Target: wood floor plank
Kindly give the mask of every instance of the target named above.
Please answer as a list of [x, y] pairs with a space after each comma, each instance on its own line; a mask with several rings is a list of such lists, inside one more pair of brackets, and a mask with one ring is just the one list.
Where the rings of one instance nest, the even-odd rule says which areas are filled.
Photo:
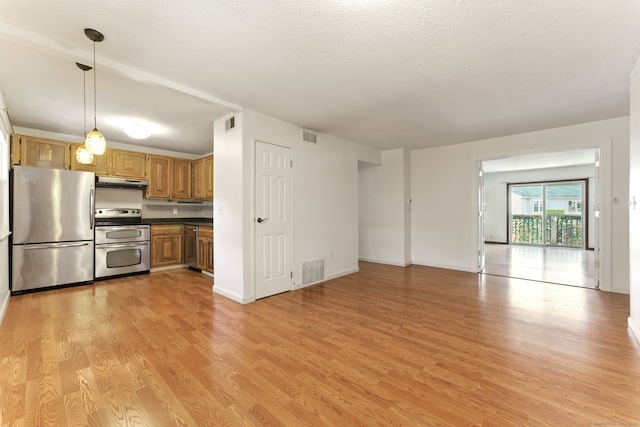
[[211, 279], [186, 269], [102, 281], [90, 286], [67, 288], [12, 297], [0, 330], [0, 425], [133, 425], [222, 426], [253, 425], [367, 426], [442, 425], [586, 425], [590, 422], [640, 422], [640, 347], [628, 330], [629, 296], [588, 289], [416, 266], [400, 267], [361, 263], [360, 272], [304, 289], [271, 297], [243, 306], [212, 292]]

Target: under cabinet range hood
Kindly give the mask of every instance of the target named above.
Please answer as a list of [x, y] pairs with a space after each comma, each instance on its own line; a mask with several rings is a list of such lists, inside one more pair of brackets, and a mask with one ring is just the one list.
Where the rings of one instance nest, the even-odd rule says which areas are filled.
[[96, 186], [99, 187], [125, 188], [145, 188], [148, 184], [148, 180], [140, 180], [125, 178], [108, 177], [96, 176]]

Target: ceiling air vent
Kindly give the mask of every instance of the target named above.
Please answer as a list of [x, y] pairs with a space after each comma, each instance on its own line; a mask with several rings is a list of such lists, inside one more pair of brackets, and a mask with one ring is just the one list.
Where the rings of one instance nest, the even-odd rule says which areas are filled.
[[303, 141], [313, 143], [317, 143], [317, 136], [316, 134], [312, 132], [307, 130], [303, 130]]
[[227, 132], [235, 128], [235, 116], [233, 116], [231, 117], [225, 121], [225, 131], [227, 131]]

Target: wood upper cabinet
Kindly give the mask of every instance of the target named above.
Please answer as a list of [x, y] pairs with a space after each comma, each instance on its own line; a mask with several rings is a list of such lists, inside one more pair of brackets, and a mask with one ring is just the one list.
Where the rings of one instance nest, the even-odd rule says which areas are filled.
[[151, 198], [163, 198], [167, 199], [171, 197], [170, 178], [170, 158], [164, 156], [148, 155], [148, 183], [146, 191], [146, 197]]
[[104, 155], [95, 155], [91, 164], [80, 164], [76, 159], [76, 151], [84, 144], [72, 144], [70, 148], [70, 155], [71, 169], [73, 170], [93, 172], [97, 175], [101, 176], [105, 176], [109, 175], [109, 158], [111, 153], [109, 149], [106, 150]]
[[36, 137], [21, 135], [14, 135], [12, 142], [12, 163], [24, 166], [28, 166], [59, 169], [70, 169], [70, 144], [66, 142]]
[[191, 161], [187, 159], [172, 158], [171, 165], [171, 180], [173, 192], [172, 198], [177, 199], [192, 199], [191, 162]]
[[196, 160], [192, 162], [193, 168], [193, 199], [204, 199], [209, 200], [213, 199], [213, 156], [207, 156], [207, 157]]
[[191, 199], [191, 161], [187, 159], [172, 158], [164, 156], [148, 155], [148, 184], [146, 192], [146, 197], [151, 198], [176, 199]]
[[170, 225], [153, 225], [151, 228], [151, 268], [162, 266], [181, 264], [183, 257], [183, 224], [172, 224]]
[[200, 226], [198, 229], [198, 261], [197, 266], [199, 269], [209, 271], [210, 273], [214, 273], [213, 245], [213, 227]]
[[144, 153], [121, 150], [116, 149], [112, 149], [110, 157], [111, 159], [111, 168], [110, 175], [116, 177], [139, 179], [146, 179], [146, 154]]

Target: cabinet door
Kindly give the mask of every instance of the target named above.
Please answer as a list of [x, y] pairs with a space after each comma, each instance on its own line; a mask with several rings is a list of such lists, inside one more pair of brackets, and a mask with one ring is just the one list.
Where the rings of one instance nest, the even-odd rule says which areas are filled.
[[171, 197], [170, 178], [170, 168], [171, 160], [169, 157], [150, 155], [148, 157], [148, 185], [146, 191], [146, 196], [149, 198], [161, 198], [168, 199]]
[[159, 235], [157, 236], [153, 236], [151, 241], [152, 245], [151, 267], [181, 264], [182, 260], [182, 236], [176, 235]]
[[207, 253], [206, 270], [212, 273], [214, 273], [214, 267], [213, 252], [214, 254], [213, 245], [213, 239], [211, 238], [207, 238], [206, 243], [207, 249]]
[[94, 155], [93, 163], [87, 164], [83, 164], [79, 163], [76, 159], [76, 151], [85, 144], [72, 144], [70, 150], [70, 156], [71, 168], [72, 170], [93, 172], [97, 175], [102, 176], [108, 176], [108, 166], [109, 150], [106, 151], [104, 155]]
[[191, 199], [191, 161], [186, 159], [172, 158], [172, 172], [171, 176], [172, 186], [172, 198], [177, 199]]
[[207, 250], [207, 237], [198, 237], [198, 257], [197, 268], [204, 270], [206, 270], [207, 266], [207, 261], [208, 257]]
[[205, 199], [213, 199], [214, 193], [214, 162], [213, 155], [209, 157], [205, 158], [204, 162], [205, 188]]
[[111, 156], [112, 167], [111, 176], [136, 179], [145, 179], [146, 177], [145, 173], [146, 155], [145, 153], [140, 153], [113, 149]]
[[199, 159], [192, 162], [193, 178], [193, 199], [205, 199], [206, 197], [205, 183], [204, 172], [204, 159]]
[[29, 166], [46, 168], [65, 169], [69, 169], [69, 162], [70, 144], [65, 142], [46, 139], [28, 136], [22, 136], [20, 139], [20, 164], [24, 166]]

